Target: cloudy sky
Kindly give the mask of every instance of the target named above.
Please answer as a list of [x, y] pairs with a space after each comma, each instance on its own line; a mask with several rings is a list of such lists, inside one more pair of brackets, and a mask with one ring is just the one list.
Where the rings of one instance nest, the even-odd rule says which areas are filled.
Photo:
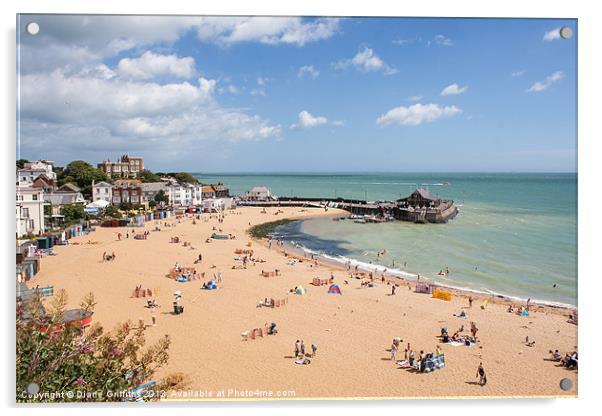
[[[576, 165], [576, 38], [561, 39], [558, 28], [569, 25], [576, 35], [575, 20], [487, 20], [465, 19], [246, 17], [170, 17], [21, 15], [19, 21], [19, 84], [18, 157], [52, 159], [60, 165], [78, 158], [94, 163], [126, 153], [145, 157], [147, 167], [153, 170], [186, 170], [194, 172], [316, 171], [575, 171]], [[27, 35], [25, 25], [33, 20], [40, 25], [39, 34]]]

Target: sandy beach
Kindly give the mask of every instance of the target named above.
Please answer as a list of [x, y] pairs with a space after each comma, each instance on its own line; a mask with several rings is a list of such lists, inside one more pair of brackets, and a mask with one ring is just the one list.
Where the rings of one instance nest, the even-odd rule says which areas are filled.
[[[503, 300], [491, 301], [484, 310], [477, 295], [472, 308], [468, 308], [467, 298], [458, 292], [449, 302], [414, 292], [414, 283], [400, 281], [395, 295], [391, 295], [391, 285], [379, 283], [370, 288], [361, 288], [359, 279], [350, 279], [347, 270], [324, 264], [317, 266], [307, 259], [294, 265], [277, 247], [255, 241], [247, 248], [250, 238], [247, 231], [251, 226], [284, 218], [305, 218], [334, 214], [336, 210], [282, 208], [279, 215], [273, 207], [262, 213], [260, 208], [246, 207], [227, 212], [223, 224], [205, 214], [194, 225], [191, 217], [167, 220], [175, 227], [164, 227], [164, 222], [150, 222], [143, 228], [96, 228], [95, 232], [72, 240], [73, 244], [53, 248], [57, 255], [43, 258], [40, 272], [28, 285], [54, 285], [55, 290], [67, 289], [70, 306], [76, 307], [86, 292], [93, 292], [98, 302], [93, 319], [109, 330], [122, 321], [145, 319], [149, 343], [168, 333], [172, 340], [169, 363], [156, 377], [180, 371], [189, 377], [189, 392], [169, 393], [167, 399], [249, 399], [249, 392], [273, 391], [271, 398], [301, 399], [336, 398], [363, 398], [576, 396], [578, 372], [561, 367], [551, 360], [548, 351], [558, 349], [562, 354], [576, 350], [577, 326], [568, 322], [569, 310], [547, 307], [533, 308], [528, 318], [509, 313]], [[397, 357], [402, 358], [408, 341], [414, 351], [434, 352], [438, 344], [445, 355], [446, 368], [425, 374], [397, 368], [388, 351], [395, 336], [403, 340]], [[463, 324], [468, 335], [471, 321], [477, 324], [479, 343], [470, 347], [441, 344], [438, 336], [443, 326], [452, 334]], [[205, 274], [205, 279], [180, 283], [166, 276], [176, 262]], [[293, 359], [295, 340], [303, 340], [308, 351], [312, 343], [319, 347], [310, 365], [296, 365]], [[275, 321], [278, 331], [276, 335], [244, 341], [240, 333]], [[159, 308], [152, 310], [145, 308], [146, 299], [131, 297], [137, 285], [152, 289]], [[254, 256], [265, 261], [237, 269], [243, 262], [235, 260], [235, 249], [254, 249]], [[313, 277], [329, 279], [331, 272], [343, 295], [328, 294], [328, 286], [312, 286]], [[224, 276], [218, 290], [201, 290], [201, 285], [219, 271]], [[256, 307], [258, 301], [265, 298], [288, 299], [288, 303], [280, 308]], [[172, 315], [173, 293], [182, 290], [183, 315]], [[222, 229], [224, 234], [234, 234], [235, 239], [205, 241], [213, 232], [213, 227]], [[475, 375], [480, 361], [484, 364], [488, 381], [486, 386], [479, 386]], [[147, 240], [133, 240], [131, 233], [145, 230], [151, 231]], [[573, 388], [567, 392], [558, 387], [562, 378], [573, 380]], [[294, 286], [303, 286], [308, 290], [304, 296], [288, 293]], [[103, 252], [117, 254], [114, 261], [102, 262]], [[279, 276], [263, 277], [261, 271], [281, 271]], [[129, 232], [131, 237], [118, 241], [117, 234]], [[524, 343], [526, 335], [536, 344], [528, 346]], [[193, 264], [200, 252], [203, 258], [200, 264]], [[464, 310], [468, 319], [454, 317]], [[150, 326], [153, 313], [157, 321], [157, 326]], [[169, 242], [177, 235], [181, 243]]]

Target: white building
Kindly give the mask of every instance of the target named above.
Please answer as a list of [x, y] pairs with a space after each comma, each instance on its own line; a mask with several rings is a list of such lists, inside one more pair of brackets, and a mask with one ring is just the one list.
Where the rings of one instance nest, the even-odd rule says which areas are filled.
[[227, 209], [230, 209], [234, 207], [234, 198], [230, 197], [225, 198], [215, 198], [205, 199], [202, 201], [202, 205], [203, 209], [212, 212], [221, 212]]
[[110, 203], [112, 200], [112, 185], [103, 181], [97, 183], [93, 183], [92, 188], [92, 203], [97, 201], [102, 200], [106, 201]]
[[268, 201], [274, 199], [270, 190], [270, 189], [264, 186], [260, 186], [256, 187], [253, 187], [251, 190], [247, 191], [243, 197], [243, 200], [250, 201]]
[[44, 212], [44, 191], [38, 188], [20, 187], [16, 187], [16, 229], [17, 237], [21, 237], [30, 233], [35, 235], [39, 235], [43, 233], [45, 229]]
[[53, 170], [53, 162], [45, 161], [32, 161], [24, 163], [24, 167], [22, 169], [18, 169], [16, 175], [16, 182], [17, 186], [31, 186], [36, 178], [41, 174], [45, 174], [47, 178], [51, 180], [56, 181], [57, 177], [55, 172]]
[[200, 206], [202, 203], [202, 185], [198, 184], [177, 184], [177, 185], [168, 185], [168, 193], [170, 204], [176, 206], [188, 207], [195, 206]]

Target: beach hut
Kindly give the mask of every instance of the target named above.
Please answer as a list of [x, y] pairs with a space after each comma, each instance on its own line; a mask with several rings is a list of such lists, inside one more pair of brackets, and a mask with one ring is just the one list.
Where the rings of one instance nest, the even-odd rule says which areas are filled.
[[307, 293], [307, 289], [301, 286], [298, 286], [295, 290], [295, 294], [298, 295], [305, 295]]
[[341, 295], [342, 293], [338, 285], [337, 284], [333, 284], [329, 287], [328, 292], [330, 294], [337, 294]]

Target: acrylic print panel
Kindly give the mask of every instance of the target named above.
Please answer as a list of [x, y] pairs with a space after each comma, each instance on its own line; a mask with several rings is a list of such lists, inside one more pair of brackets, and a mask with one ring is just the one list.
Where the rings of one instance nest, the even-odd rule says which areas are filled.
[[577, 21], [569, 19], [504, 19], [38, 15], [18, 15], [18, 144], [16, 166], [17, 400], [28, 402], [101, 401], [379, 399], [462, 397], [573, 397], [577, 395], [576, 96]]

